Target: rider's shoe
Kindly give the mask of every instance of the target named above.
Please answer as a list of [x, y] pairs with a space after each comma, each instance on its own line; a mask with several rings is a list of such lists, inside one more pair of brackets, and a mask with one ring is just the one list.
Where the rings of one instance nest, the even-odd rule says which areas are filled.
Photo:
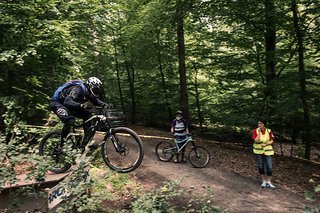
[[266, 188], [275, 189], [276, 188], [271, 182], [267, 182], [266, 184]]
[[186, 159], [184, 157], [181, 161], [184, 163], [186, 163]]
[[265, 188], [267, 183], [264, 179], [261, 185], [261, 188]]
[[94, 150], [98, 148], [99, 146], [99, 144], [91, 144], [93, 145], [89, 145], [89, 149], [92, 150]]

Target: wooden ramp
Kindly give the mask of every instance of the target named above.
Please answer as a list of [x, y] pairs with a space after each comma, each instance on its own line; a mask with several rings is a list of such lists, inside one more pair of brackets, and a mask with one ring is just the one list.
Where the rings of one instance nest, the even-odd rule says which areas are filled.
[[[15, 208], [15, 211], [20, 212], [28, 212], [32, 211], [39, 212], [49, 212], [46, 208], [47, 197], [42, 196], [38, 196], [36, 192], [42, 191], [45, 193], [45, 188], [52, 188], [65, 178], [73, 171], [73, 166], [68, 172], [60, 174], [56, 174], [51, 172], [47, 172], [46, 176], [44, 181], [38, 182], [35, 180], [28, 180], [26, 174], [18, 175], [17, 177], [18, 181], [14, 184], [7, 184], [0, 187], [3, 189], [0, 194], [0, 212], [9, 208], [14, 203], [13, 195], [15, 195], [14, 198], [17, 199], [17, 197], [20, 201], [17, 208]], [[35, 195], [30, 196], [30, 195], [22, 193], [18, 193], [20, 188], [28, 186], [35, 186], [34, 189]], [[56, 211], [49, 211], [54, 212]]]
[[0, 187], [3, 189], [15, 188], [20, 187], [27, 186], [39, 184], [43, 184], [57, 182], [61, 181], [64, 178], [72, 171], [70, 169], [67, 173], [57, 174], [50, 172], [47, 173], [45, 177], [45, 180], [41, 182], [37, 182], [36, 180], [28, 180], [26, 174], [18, 175], [17, 178], [18, 180], [13, 184], [7, 184], [3, 186]]

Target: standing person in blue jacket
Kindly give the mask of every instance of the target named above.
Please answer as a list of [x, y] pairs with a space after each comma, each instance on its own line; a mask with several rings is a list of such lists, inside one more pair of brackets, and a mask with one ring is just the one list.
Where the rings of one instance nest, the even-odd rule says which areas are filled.
[[[182, 111], [178, 110], [175, 114], [175, 118], [172, 122], [171, 127], [171, 133], [175, 134], [174, 135], [175, 141], [180, 149], [184, 144], [183, 141], [185, 138], [186, 140], [187, 134], [189, 134], [188, 124], [186, 120], [184, 118], [183, 120], [183, 115]], [[182, 162], [186, 162], [185, 157], [185, 146], [182, 150], [181, 154], [182, 156], [181, 160]], [[179, 154], [177, 154], [174, 162], [179, 162]]]
[[[103, 107], [107, 107], [108, 105], [102, 101], [98, 99], [100, 93], [102, 89], [102, 82], [98, 78], [94, 77], [90, 77], [85, 83], [80, 80], [76, 80], [70, 81], [64, 84], [57, 89], [54, 94], [50, 102], [50, 106], [51, 110], [55, 113], [64, 124], [61, 134], [61, 144], [62, 146], [71, 128], [75, 123], [75, 117], [83, 119], [85, 121], [91, 117], [91, 112], [86, 109], [85, 102], [91, 101], [94, 105]], [[86, 123], [83, 127], [85, 133], [90, 127], [90, 123]], [[85, 134], [84, 141], [84, 146], [88, 143], [89, 137], [88, 139]]]

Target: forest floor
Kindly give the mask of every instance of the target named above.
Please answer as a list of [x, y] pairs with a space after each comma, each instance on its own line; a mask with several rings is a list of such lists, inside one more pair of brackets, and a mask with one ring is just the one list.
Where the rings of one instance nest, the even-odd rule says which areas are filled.
[[[189, 197], [210, 200], [211, 205], [216, 205], [231, 212], [300, 212], [306, 206], [314, 207], [314, 203], [305, 201], [304, 194], [307, 191], [313, 191], [315, 186], [320, 183], [320, 165], [295, 158], [277, 155], [273, 156], [273, 182], [277, 189], [262, 189], [260, 186], [261, 182], [257, 173], [257, 166], [251, 148], [241, 148], [222, 146], [207, 140], [196, 137], [196, 143], [207, 148], [211, 154], [212, 159], [210, 163], [206, 168], [198, 169], [194, 168], [188, 163], [160, 162], [155, 155], [155, 147], [159, 139], [145, 138], [142, 137], [145, 155], [142, 165], [134, 172], [128, 174], [140, 183], [146, 191], [154, 190], [162, 186], [165, 181], [175, 181], [179, 180], [179, 186], [184, 192], [184, 197], [178, 198], [174, 200], [175, 206], [187, 206]], [[151, 128], [133, 126], [132, 128], [140, 135], [150, 135], [167, 137], [171, 137], [170, 133]], [[123, 205], [129, 206], [130, 200], [123, 199]]]

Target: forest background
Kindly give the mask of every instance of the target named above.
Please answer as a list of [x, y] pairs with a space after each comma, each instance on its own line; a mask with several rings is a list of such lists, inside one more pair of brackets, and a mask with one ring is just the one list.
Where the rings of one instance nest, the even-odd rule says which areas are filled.
[[13, 111], [18, 115], [12, 123], [23, 121], [29, 124], [45, 124], [50, 112], [48, 104], [56, 88], [66, 81], [73, 79], [85, 79], [91, 76], [99, 77], [104, 83], [105, 101], [124, 111], [133, 124], [163, 127], [169, 124], [176, 110], [181, 108], [191, 124], [204, 134], [223, 140], [244, 141], [250, 139], [250, 129], [254, 128], [260, 115], [268, 119], [268, 127], [272, 129], [278, 140], [300, 144], [303, 148], [302, 157], [310, 159], [312, 147], [320, 144], [320, 104], [320, 64], [320, 0], [229, 0], [84, 0], [71, 1], [51, 0], [3, 0], [0, 4], [0, 89], [0, 127], [3, 132], [8, 131], [9, 125], [4, 123], [4, 117]]

